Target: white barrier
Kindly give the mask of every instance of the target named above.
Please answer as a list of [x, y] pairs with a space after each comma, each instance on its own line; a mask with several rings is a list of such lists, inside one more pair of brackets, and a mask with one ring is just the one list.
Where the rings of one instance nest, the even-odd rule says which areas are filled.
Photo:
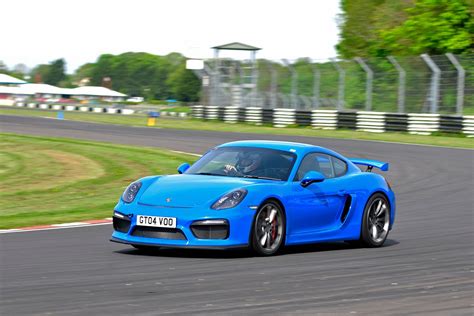
[[15, 102], [14, 100], [6, 99], [0, 99], [0, 106], [12, 106], [16, 103]]
[[440, 114], [422, 114], [408, 113], [408, 125], [407, 129], [409, 133], [413, 134], [428, 135], [435, 132], [439, 131], [440, 125]]
[[277, 108], [275, 109], [274, 110], [274, 114], [273, 121], [274, 127], [285, 127], [289, 125], [293, 125], [296, 124], [295, 109]]
[[474, 116], [464, 116], [463, 119], [463, 123], [462, 121], [463, 126], [462, 131], [463, 133], [468, 135], [468, 137], [474, 137]]
[[135, 112], [134, 110], [130, 109], [122, 109], [121, 112], [121, 114], [126, 115], [134, 114]]
[[376, 112], [362, 111], [358, 111], [357, 114], [356, 129], [360, 131], [373, 132], [381, 133], [385, 132], [385, 112]]
[[313, 128], [322, 129], [335, 129], [337, 128], [338, 116], [338, 111], [336, 110], [313, 110], [311, 116], [311, 124]]
[[200, 105], [196, 105], [192, 107], [193, 111], [193, 116], [196, 118], [204, 118], [204, 106]]
[[260, 124], [261, 124], [262, 120], [262, 108], [256, 107], [248, 107], [246, 108], [245, 117], [245, 122]]
[[233, 106], [228, 106], [224, 108], [224, 121], [230, 123], [236, 123], [238, 120], [239, 107]]
[[219, 107], [215, 106], [207, 106], [205, 112], [205, 118], [211, 120], [218, 119], [218, 115]]

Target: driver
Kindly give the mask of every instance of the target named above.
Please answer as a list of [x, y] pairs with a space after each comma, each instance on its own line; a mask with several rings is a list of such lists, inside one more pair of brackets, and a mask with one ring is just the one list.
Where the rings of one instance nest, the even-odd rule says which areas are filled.
[[238, 154], [237, 161], [235, 166], [229, 164], [225, 165], [224, 170], [226, 174], [234, 176], [253, 175], [261, 175], [262, 163], [263, 159], [261, 153], [255, 152], [242, 152]]

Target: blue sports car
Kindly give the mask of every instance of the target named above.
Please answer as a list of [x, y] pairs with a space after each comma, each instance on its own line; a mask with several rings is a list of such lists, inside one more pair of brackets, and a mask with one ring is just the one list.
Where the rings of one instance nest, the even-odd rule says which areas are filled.
[[[185, 163], [179, 166], [177, 175], [153, 176], [145, 177], [132, 183], [126, 188], [114, 210], [112, 241], [131, 245], [139, 249], [154, 247], [219, 248], [250, 247], [259, 255], [273, 255], [285, 245], [291, 245], [331, 241], [347, 241], [370, 247], [382, 246], [394, 222], [395, 212], [395, 196], [388, 182], [379, 174], [370, 172], [374, 167], [384, 171], [388, 171], [388, 163], [365, 159], [349, 159], [329, 149], [307, 144], [273, 141], [237, 141], [218, 146], [210, 150], [191, 166]], [[356, 165], [364, 166], [365, 171], [361, 171]]]

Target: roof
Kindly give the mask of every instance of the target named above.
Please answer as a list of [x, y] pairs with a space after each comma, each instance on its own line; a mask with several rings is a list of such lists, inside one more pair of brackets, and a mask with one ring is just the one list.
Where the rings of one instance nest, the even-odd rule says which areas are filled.
[[68, 89], [71, 90], [68, 94], [73, 95], [96, 96], [115, 97], [124, 97], [127, 95], [104, 87], [96, 86], [84, 86], [76, 88], [72, 89]]
[[23, 84], [27, 82], [22, 80], [21, 80], [17, 78], [13, 77], [9, 75], [3, 74], [0, 73], [0, 84]]
[[17, 94], [37, 94], [35, 93], [45, 94], [60, 95], [69, 94], [69, 89], [60, 88], [52, 85], [40, 83], [27, 83], [18, 87], [17, 86], [18, 90]]
[[4, 94], [25, 95], [44, 94], [59, 95], [86, 96], [109, 97], [125, 97], [126, 95], [110, 89], [104, 87], [92, 86], [87, 86], [70, 89], [71, 88], [62, 88], [47, 84], [26, 83], [19, 86], [0, 86], [0, 93]]
[[213, 49], [226, 50], [243, 50], [252, 51], [261, 50], [261, 48], [259, 48], [249, 45], [238, 42], [234, 42], [232, 43], [226, 44], [218, 46], [212, 47]]
[[325, 150], [324, 148], [313, 145], [301, 143], [293, 142], [281, 141], [259, 140], [246, 140], [244, 141], [236, 141], [223, 144], [217, 147], [234, 147], [232, 146], [240, 147], [238, 146], [247, 147], [257, 147], [273, 149], [279, 150], [290, 151], [305, 151], [308, 149], [318, 149]]
[[323, 147], [309, 144], [293, 142], [283, 141], [259, 140], [246, 140], [242, 141], [236, 141], [223, 144], [216, 147], [252, 147], [263, 148], [286, 151], [295, 153], [300, 156], [303, 156], [311, 152], [316, 152], [328, 154], [347, 161], [345, 157], [338, 153], [330, 149]]
[[0, 84], [0, 94], [4, 94], [21, 95], [32, 95], [35, 93], [31, 92], [28, 92], [24, 90], [19, 87], [15, 86], [1, 86]]

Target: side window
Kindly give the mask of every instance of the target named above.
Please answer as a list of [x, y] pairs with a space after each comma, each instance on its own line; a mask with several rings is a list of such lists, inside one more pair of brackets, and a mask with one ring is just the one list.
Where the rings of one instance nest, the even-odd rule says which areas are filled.
[[294, 180], [299, 182], [303, 178], [306, 173], [310, 171], [316, 171], [321, 173], [327, 178], [333, 178], [334, 174], [333, 170], [330, 156], [325, 154], [317, 153], [312, 153], [307, 155], [306, 155], [301, 163]]
[[333, 164], [334, 169], [335, 177], [343, 176], [347, 171], [347, 164], [343, 161], [335, 157], [330, 156]]

